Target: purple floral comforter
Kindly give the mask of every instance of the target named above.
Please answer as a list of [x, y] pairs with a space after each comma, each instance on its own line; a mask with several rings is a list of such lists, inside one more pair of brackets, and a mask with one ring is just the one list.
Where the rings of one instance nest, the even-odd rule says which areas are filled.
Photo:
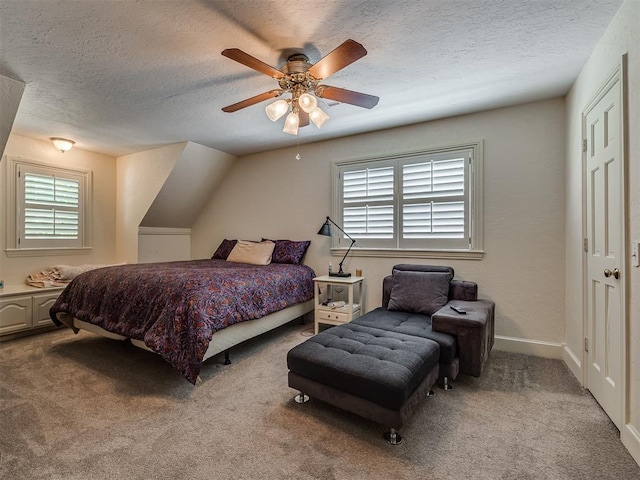
[[113, 266], [90, 271], [79, 275], [67, 286], [50, 310], [51, 319], [58, 325], [63, 324], [56, 317], [56, 313], [63, 312], [81, 320], [97, 325], [108, 331], [143, 341], [152, 350], [156, 352], [177, 369], [193, 384], [197, 381], [204, 355], [214, 332], [239, 322], [259, 318], [287, 307], [313, 298], [313, 271], [309, 266], [273, 263], [267, 266], [258, 266], [215, 260], [194, 260], [188, 261]]

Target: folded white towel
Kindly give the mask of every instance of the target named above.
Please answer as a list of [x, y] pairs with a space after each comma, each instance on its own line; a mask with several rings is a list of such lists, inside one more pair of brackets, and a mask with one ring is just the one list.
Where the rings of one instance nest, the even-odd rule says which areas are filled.
[[73, 280], [77, 276], [88, 271], [109, 266], [111, 265], [96, 265], [87, 264], [83, 265], [79, 265], [75, 266], [69, 265], [59, 265], [52, 267], [53, 277], [59, 280]]
[[88, 264], [74, 266], [70, 265], [56, 265], [47, 270], [40, 272], [28, 275], [26, 281], [27, 284], [41, 288], [57, 286], [64, 286], [71, 282], [77, 276], [91, 270], [117, 265], [123, 265], [123, 263], [117, 264], [98, 264], [94, 265]]

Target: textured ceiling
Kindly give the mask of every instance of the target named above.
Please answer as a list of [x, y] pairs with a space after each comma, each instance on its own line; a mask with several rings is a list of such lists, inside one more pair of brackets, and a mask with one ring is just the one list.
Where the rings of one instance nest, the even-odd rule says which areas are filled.
[[[388, 0], [376, 1], [336, 0], [227, 0], [0, 0], [0, 74], [27, 83], [14, 125], [13, 132], [42, 139], [57, 135], [74, 139], [78, 147], [118, 156], [188, 139], [224, 152], [240, 155], [395, 126], [562, 95], [566, 93], [622, 2], [618, 0]], [[222, 49], [236, 47], [279, 69], [291, 51], [303, 51], [313, 64], [349, 37], [365, 45], [368, 55], [329, 78], [327, 84], [379, 96], [380, 102], [372, 111], [349, 105], [321, 102], [331, 118], [319, 131], [313, 124], [300, 130], [298, 138], [282, 133], [283, 119], [273, 124], [264, 113], [265, 102], [230, 114], [221, 112], [222, 107], [277, 87], [276, 81], [220, 55]]]

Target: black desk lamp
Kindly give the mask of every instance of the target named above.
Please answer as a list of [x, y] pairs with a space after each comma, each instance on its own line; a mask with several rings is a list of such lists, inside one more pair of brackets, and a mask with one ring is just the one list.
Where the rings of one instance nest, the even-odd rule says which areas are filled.
[[333, 231], [332, 224], [336, 226], [345, 236], [349, 238], [352, 242], [339, 265], [339, 271], [336, 273], [331, 272], [328, 276], [341, 277], [350, 277], [352, 273], [347, 273], [343, 272], [342, 266], [352, 246], [357, 242], [348, 234], [337, 224], [327, 216], [325, 221], [321, 228], [318, 232], [319, 235], [330, 236], [334, 236]]

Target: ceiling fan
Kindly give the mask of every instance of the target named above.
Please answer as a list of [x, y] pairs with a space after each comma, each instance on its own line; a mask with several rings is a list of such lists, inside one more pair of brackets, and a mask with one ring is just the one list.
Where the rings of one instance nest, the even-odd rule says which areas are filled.
[[265, 108], [268, 117], [275, 122], [292, 108], [285, 121], [283, 132], [297, 136], [299, 127], [308, 125], [310, 119], [319, 129], [330, 117], [318, 106], [317, 97], [336, 101], [370, 109], [377, 105], [379, 97], [318, 83], [361, 58], [367, 54], [366, 49], [359, 43], [349, 39], [314, 64], [310, 64], [307, 56], [301, 53], [291, 54], [286, 62], [279, 70], [236, 48], [222, 50], [222, 55], [269, 76], [277, 80], [280, 88], [274, 89], [222, 108], [224, 112], [231, 113], [252, 105], [289, 93], [292, 98], [277, 100]]

